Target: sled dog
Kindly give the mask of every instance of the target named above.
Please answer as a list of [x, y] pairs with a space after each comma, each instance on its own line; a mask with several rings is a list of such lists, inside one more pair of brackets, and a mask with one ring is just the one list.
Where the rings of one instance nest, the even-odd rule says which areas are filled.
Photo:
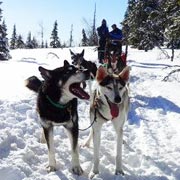
[[[94, 62], [88, 61], [84, 59], [84, 48], [81, 53], [75, 53], [70, 50], [71, 57], [72, 61], [72, 64], [76, 66], [79, 69], [88, 69], [90, 73], [90, 80], [86, 82], [88, 83], [90, 97], [92, 97], [92, 84], [91, 80], [94, 80], [95, 76], [96, 76], [97, 68], [96, 64]], [[83, 83], [83, 88], [86, 88], [86, 83]]]
[[108, 64], [108, 66], [111, 66], [111, 71], [112, 69], [113, 73], [117, 74], [121, 72], [126, 66], [126, 54], [124, 53], [120, 54], [122, 55], [114, 53], [110, 51], [107, 51], [105, 56], [104, 63]]
[[97, 86], [93, 92], [93, 98], [91, 98], [90, 111], [90, 119], [92, 124], [92, 128], [90, 132], [89, 136], [84, 145], [89, 147], [91, 138], [93, 138], [94, 154], [93, 166], [90, 174], [90, 178], [93, 178], [95, 174], [99, 174], [99, 154], [100, 144], [101, 128], [104, 123], [111, 120], [115, 129], [117, 135], [116, 154], [116, 167], [115, 174], [119, 174], [123, 175], [124, 173], [122, 167], [122, 155], [123, 133], [123, 125], [126, 120], [128, 115], [129, 103], [128, 89], [127, 82], [129, 78], [129, 68], [127, 65], [118, 75], [114, 74], [109, 74], [107, 69], [101, 66], [97, 70], [96, 80], [97, 82]]
[[81, 53], [75, 53], [70, 50], [71, 57], [72, 61], [72, 64], [79, 68], [80, 69], [88, 69], [90, 71], [91, 79], [94, 79], [96, 75], [97, 67], [95, 63], [90, 61], [85, 60], [84, 57], [84, 48]]
[[67, 130], [70, 140], [71, 145], [72, 161], [72, 170], [74, 174], [81, 175], [83, 172], [79, 162], [78, 141], [78, 117], [77, 102], [77, 98], [86, 100], [89, 99], [89, 96], [80, 86], [81, 83], [90, 78], [90, 74], [88, 70], [78, 70], [75, 66], [71, 65], [65, 60], [63, 66], [53, 70], [49, 70], [44, 68], [40, 66], [39, 70], [44, 81], [39, 80], [36, 76], [29, 77], [26, 81], [26, 87], [33, 91], [37, 92], [37, 112], [39, 113], [40, 121], [42, 126], [45, 139], [48, 149], [48, 156], [49, 162], [48, 171], [55, 171], [56, 169], [55, 153], [53, 137], [53, 125], [62, 125]]

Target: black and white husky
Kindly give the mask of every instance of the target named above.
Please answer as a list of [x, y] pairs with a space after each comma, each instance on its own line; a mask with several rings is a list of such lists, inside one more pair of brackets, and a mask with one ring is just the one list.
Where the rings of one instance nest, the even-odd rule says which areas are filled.
[[[95, 63], [90, 61], [85, 60], [84, 57], [84, 48], [81, 53], [75, 53], [70, 50], [71, 57], [72, 61], [72, 64], [76, 66], [79, 69], [88, 69], [90, 73], [90, 80], [88, 81], [87, 81], [89, 89], [90, 96], [92, 96], [92, 84], [91, 80], [95, 80], [93, 79], [96, 77], [97, 67]], [[83, 88], [86, 88], [86, 83], [84, 83], [83, 86]]]
[[88, 69], [90, 71], [91, 79], [94, 79], [96, 75], [97, 69], [97, 67], [95, 63], [91, 61], [88, 61], [84, 59], [84, 48], [81, 53], [75, 53], [70, 50], [71, 57], [72, 61], [72, 64], [79, 68], [80, 69]]
[[79, 162], [78, 141], [78, 121], [77, 102], [77, 98], [84, 99], [89, 99], [89, 96], [80, 86], [81, 83], [90, 78], [90, 74], [88, 70], [81, 71], [72, 65], [70, 65], [65, 59], [64, 66], [53, 70], [48, 70], [42, 67], [39, 67], [39, 70], [44, 81], [39, 80], [36, 76], [32, 76], [26, 80], [26, 86], [30, 89], [38, 93], [37, 102], [37, 110], [40, 117], [40, 121], [42, 126], [45, 139], [47, 144], [48, 150], [48, 154], [49, 162], [48, 171], [55, 171], [56, 169], [55, 153], [53, 137], [53, 125], [63, 125], [68, 132], [71, 144], [72, 156], [72, 172], [78, 175], [81, 175], [83, 171], [81, 167]]
[[101, 66], [97, 70], [96, 80], [98, 84], [93, 92], [93, 98], [91, 98], [90, 115], [92, 126], [89, 136], [87, 140], [84, 145], [89, 146], [91, 138], [93, 138], [94, 152], [94, 163], [90, 174], [90, 178], [94, 177], [94, 175], [99, 173], [99, 154], [100, 144], [101, 128], [104, 123], [110, 120], [113, 124], [117, 135], [116, 156], [116, 169], [115, 174], [119, 174], [123, 175], [124, 173], [122, 167], [122, 155], [123, 133], [123, 125], [126, 120], [128, 115], [129, 103], [128, 89], [127, 82], [129, 78], [129, 67], [125, 67], [121, 73], [117, 75], [108, 73], [107, 69]]

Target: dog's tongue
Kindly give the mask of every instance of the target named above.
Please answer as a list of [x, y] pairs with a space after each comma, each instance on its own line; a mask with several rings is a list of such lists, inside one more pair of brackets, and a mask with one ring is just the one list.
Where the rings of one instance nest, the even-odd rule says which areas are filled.
[[111, 110], [111, 114], [113, 118], [117, 117], [119, 114], [119, 109], [118, 105], [113, 103], [109, 102], [110, 110]]

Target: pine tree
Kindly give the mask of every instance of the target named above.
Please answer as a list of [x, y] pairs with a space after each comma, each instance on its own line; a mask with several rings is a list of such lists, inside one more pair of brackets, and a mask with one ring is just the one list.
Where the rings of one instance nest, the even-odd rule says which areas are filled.
[[152, 49], [156, 46], [159, 46], [163, 44], [163, 36], [164, 30], [161, 22], [158, 17], [161, 14], [159, 10], [159, 5], [157, 1], [158, 0], [148, 0], [146, 1], [142, 1], [143, 5], [143, 9], [145, 13], [144, 15], [145, 17], [144, 21], [142, 24], [143, 26], [141, 27], [142, 33], [142, 38], [138, 47], [140, 49], [148, 50]]
[[163, 1], [161, 1], [161, 7], [163, 8], [164, 12], [164, 19], [167, 20], [163, 22], [165, 22], [165, 35], [167, 43], [167, 47], [172, 49], [171, 61], [173, 61], [174, 57], [174, 53], [175, 49], [179, 49], [180, 47], [180, 25], [179, 27], [180, 21], [180, 1], [178, 0], [173, 0], [169, 1], [165, 0]]
[[31, 32], [29, 32], [27, 38], [26, 44], [26, 48], [31, 49], [35, 48], [34, 47], [32, 41]]
[[34, 37], [33, 38], [31, 42], [33, 47], [34, 48], [38, 48], [39, 47], [37, 39]]
[[37, 40], [34, 36], [33, 39], [30, 31], [28, 34], [28, 35], [26, 43], [26, 48], [32, 49], [40, 47], [39, 46], [39, 45]]
[[137, 4], [136, 6], [137, 1], [135, 0], [129, 0], [128, 3], [128, 7], [126, 11], [124, 21], [122, 22], [123, 28], [122, 28], [124, 36], [127, 37], [126, 28], [124, 27], [129, 27], [130, 29], [129, 28], [129, 33], [128, 37], [129, 43], [135, 47], [138, 47], [139, 42], [139, 38], [138, 27], [140, 23], [138, 18], [136, 17], [139, 15], [137, 11], [136, 12], [136, 8]]
[[17, 44], [17, 36], [16, 31], [16, 27], [14, 24], [13, 29], [13, 31], [12, 36], [10, 42], [10, 49], [16, 49], [17, 47], [16, 48]]
[[180, 21], [180, 5], [178, 0], [174, 0], [168, 1], [166, 0], [162, 2], [162, 6], [164, 10], [164, 19], [166, 19], [165, 24], [165, 35], [167, 39], [168, 43], [168, 47], [176, 49], [176, 48], [180, 48], [180, 25], [179, 27]]
[[48, 48], [48, 42], [46, 40], [45, 44], [45, 48]]
[[69, 46], [70, 47], [72, 47], [73, 39], [72, 33], [73, 31], [73, 25], [71, 25], [70, 38], [69, 43], [70, 41]]
[[41, 37], [41, 48], [44, 48], [44, 30], [43, 23], [40, 23], [39, 25], [41, 29], [40, 33]]
[[176, 48], [180, 48], [180, 25], [179, 27], [180, 21], [180, 1], [178, 0], [150, 0], [128, 0], [128, 6], [123, 23], [123, 33], [125, 33], [125, 27], [128, 26], [130, 27], [130, 32], [128, 37], [130, 44], [137, 48], [146, 50], [151, 49], [155, 46], [159, 47], [163, 46], [165, 41], [167, 42], [167, 46], [171, 48], [171, 49]]
[[[7, 28], [4, 20], [1, 25], [0, 23], [0, 60], [7, 60], [11, 58], [10, 53], [9, 55], [9, 51], [8, 40], [7, 35], [6, 31], [7, 33]], [[1, 24], [2, 14], [2, 10], [0, 7], [0, 22]], [[3, 2], [0, 2], [0, 6], [2, 3]]]
[[17, 40], [16, 48], [21, 48], [19, 49], [25, 48], [25, 44], [21, 35], [18, 35]]
[[65, 41], [64, 43], [63, 41], [63, 45], [62, 43], [61, 48], [63, 48], [68, 47]]
[[83, 45], [81, 46], [88, 46], [88, 39], [84, 29], [82, 31], [82, 36], [83, 36], [81, 44]]
[[50, 42], [50, 46], [54, 48], [60, 48], [61, 46], [61, 45], [58, 35], [58, 27], [57, 29], [58, 25], [57, 21], [55, 21], [53, 30], [51, 34], [51, 38], [49, 38], [53, 40]]
[[139, 49], [142, 49], [147, 50], [152, 49], [155, 45], [158, 46], [162, 45], [164, 40], [164, 36], [163, 35], [164, 31], [164, 27], [161, 21], [160, 20], [160, 16], [162, 12], [160, 10], [159, 2], [156, 0], [145, 0], [147, 1], [141, 0], [137, 0], [139, 1], [133, 0], [129, 0], [128, 3], [128, 8], [125, 15], [125, 18], [122, 24], [124, 25], [123, 29], [123, 33], [126, 30], [124, 29], [126, 26], [130, 27], [129, 37], [128, 38], [130, 43], [135, 47]]

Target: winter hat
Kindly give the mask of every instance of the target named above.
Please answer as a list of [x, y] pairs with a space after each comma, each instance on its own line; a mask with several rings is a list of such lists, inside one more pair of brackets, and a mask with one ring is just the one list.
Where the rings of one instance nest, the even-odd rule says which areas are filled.
[[106, 24], [106, 20], [104, 18], [102, 21], [102, 24]]
[[116, 24], [114, 24], [110, 27], [115, 28], [117, 27]]

